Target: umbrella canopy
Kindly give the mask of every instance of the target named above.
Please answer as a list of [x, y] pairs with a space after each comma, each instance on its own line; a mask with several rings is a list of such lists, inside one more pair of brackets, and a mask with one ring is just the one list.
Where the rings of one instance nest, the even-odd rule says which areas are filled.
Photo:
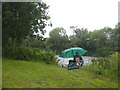
[[87, 51], [81, 48], [77, 47], [73, 48], [66, 49], [63, 51], [62, 52], [59, 56], [63, 58], [70, 58], [74, 57], [74, 56], [76, 53], [77, 52], [80, 54], [78, 55], [82, 55], [86, 53]]

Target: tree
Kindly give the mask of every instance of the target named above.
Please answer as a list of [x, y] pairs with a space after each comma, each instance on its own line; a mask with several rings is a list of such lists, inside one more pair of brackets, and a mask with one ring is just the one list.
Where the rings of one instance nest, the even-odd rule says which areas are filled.
[[66, 30], [64, 28], [60, 27], [61, 28], [56, 28], [51, 31], [49, 35], [51, 37], [49, 38], [48, 38], [47, 42], [47, 46], [51, 49], [57, 52], [58, 53], [59, 53], [63, 50], [69, 46], [67, 45], [69, 41], [68, 38], [68, 36], [66, 34]]
[[115, 26], [117, 27], [113, 29], [109, 27], [104, 27], [103, 29], [95, 30], [91, 32], [87, 32], [89, 31], [86, 29], [81, 28], [83, 29], [81, 29], [77, 27], [72, 26], [71, 29], [73, 29], [74, 33], [69, 37], [70, 41], [70, 46], [73, 47], [71, 46], [76, 47], [81, 47], [87, 50], [89, 52], [86, 54], [96, 56], [106, 56], [112, 53], [113, 52], [115, 52], [118, 48], [118, 41], [117, 39], [119, 35], [117, 34], [118, 26]]
[[87, 49], [86, 44], [89, 38], [89, 33], [87, 29], [82, 28], [82, 29], [75, 27], [71, 27], [69, 28], [73, 29], [74, 33], [74, 35], [70, 36], [71, 44], [72, 42], [71, 46], [77, 46], [82, 48]]
[[112, 53], [116, 51], [117, 51], [118, 46], [116, 45], [118, 45], [117, 34], [117, 29], [115, 28], [113, 29], [109, 27], [104, 27], [103, 29], [97, 30], [94, 31], [90, 33], [90, 34], [89, 44], [87, 45], [90, 45], [92, 50], [91, 54], [92, 53], [94, 52], [97, 56], [107, 56]]
[[116, 27], [117, 33], [118, 43], [119, 41], [118, 46], [118, 52], [120, 52], [120, 21]]
[[23, 46], [35, 48], [40, 48], [42, 50], [46, 48], [45, 41], [46, 39], [42, 37], [38, 36], [35, 36], [35, 35], [31, 37], [27, 37], [27, 38], [23, 40]]
[[47, 24], [47, 20], [51, 19], [50, 18], [48, 15], [47, 11], [46, 10], [50, 7], [48, 6], [43, 2], [35, 2], [37, 3], [31, 2], [3, 2], [2, 5], [2, 17], [3, 15], [2, 22], [2, 30], [3, 28], [2, 34], [3, 42], [3, 46], [8, 45], [8, 41], [11, 44], [17, 44], [19, 45], [24, 37], [25, 39], [27, 35], [28, 36], [35, 34], [34, 33], [42, 32], [40, 33], [44, 34], [44, 29]]
[[109, 47], [109, 51], [113, 51], [114, 53], [118, 48], [118, 33], [117, 32], [118, 28], [117, 27], [113, 29], [108, 27], [106, 27], [104, 28], [107, 38], [106, 44], [108, 44], [105, 46]]

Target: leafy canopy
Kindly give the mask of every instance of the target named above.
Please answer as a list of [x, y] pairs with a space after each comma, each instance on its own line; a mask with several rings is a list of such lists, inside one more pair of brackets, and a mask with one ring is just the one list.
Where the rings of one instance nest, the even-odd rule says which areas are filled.
[[14, 42], [18, 41], [18, 42], [27, 36], [30, 36], [34, 34], [35, 33], [41, 32], [41, 35], [45, 33], [45, 30], [44, 29], [47, 24], [48, 26], [47, 20], [48, 20], [51, 18], [48, 16], [47, 9], [50, 7], [48, 6], [43, 2], [35, 2], [37, 3], [31, 2], [3, 2], [2, 7], [2, 12], [3, 10], [2, 14], [3, 18], [2, 19], [2, 26], [3, 30], [2, 32], [4, 41], [3, 39], [3, 45], [6, 45], [10, 39], [11, 42], [15, 41]]

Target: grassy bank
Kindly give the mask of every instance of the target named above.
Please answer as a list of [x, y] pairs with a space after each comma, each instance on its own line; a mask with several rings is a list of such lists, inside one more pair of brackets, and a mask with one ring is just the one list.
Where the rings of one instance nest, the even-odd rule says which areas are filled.
[[84, 69], [85, 68], [82, 68], [74, 70], [67, 70], [66, 68], [62, 68], [56, 65], [50, 64], [40, 63], [27, 61], [13, 60], [7, 59], [3, 59], [3, 74], [2, 72], [3, 78], [2, 87], [5, 88], [116, 88], [118, 87], [118, 83], [117, 80], [114, 80], [107, 77], [101, 75], [97, 75], [94, 73]]

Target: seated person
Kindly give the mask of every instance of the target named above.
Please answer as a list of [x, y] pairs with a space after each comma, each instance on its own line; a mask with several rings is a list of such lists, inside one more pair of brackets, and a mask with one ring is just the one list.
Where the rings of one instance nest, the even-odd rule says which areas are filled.
[[72, 60], [76, 62], [76, 66], [78, 63], [78, 65], [82, 64], [80, 65], [83, 66], [84, 62], [83, 58], [80, 56], [78, 52], [77, 51], [75, 57], [74, 55], [74, 60]]
[[76, 61], [70, 60], [69, 61], [68, 67], [75, 66], [76, 65], [75, 62]]

